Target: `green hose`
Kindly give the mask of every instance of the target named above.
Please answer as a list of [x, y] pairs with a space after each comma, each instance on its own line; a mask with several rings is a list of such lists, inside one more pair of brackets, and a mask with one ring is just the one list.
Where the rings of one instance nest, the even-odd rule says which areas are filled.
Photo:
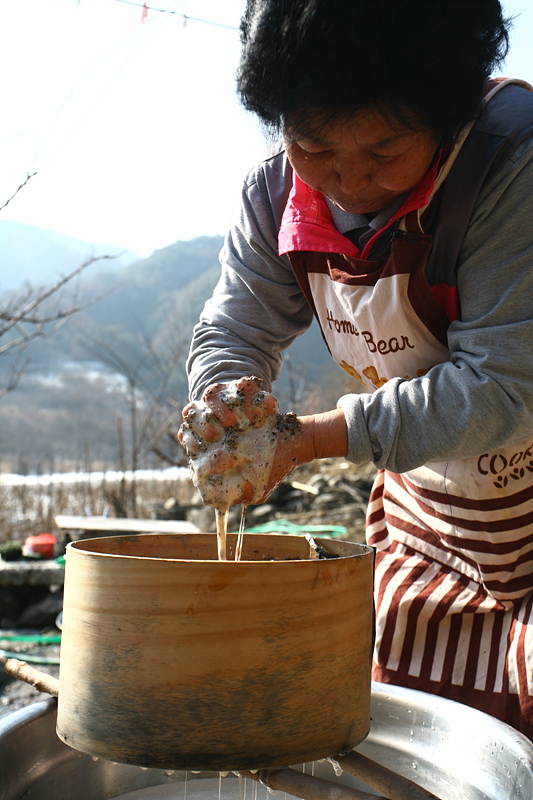
[[285, 519], [279, 519], [245, 529], [245, 533], [272, 533], [276, 532], [289, 533], [323, 533], [327, 534], [333, 538], [347, 534], [347, 527], [339, 525], [297, 525]]
[[60, 663], [59, 657], [45, 657], [32, 655], [21, 652], [11, 651], [0, 649], [0, 656], [7, 658], [14, 658], [25, 662], [42, 664], [47, 665], [59, 665]]
[[56, 644], [61, 642], [61, 635], [51, 635], [47, 636], [43, 635], [30, 635], [4, 634], [0, 633], [0, 641], [30, 642], [37, 644]]
[[[23, 642], [41, 645], [57, 644], [61, 642], [61, 635], [51, 635], [47, 636], [39, 635], [30, 635], [4, 634], [0, 633], [0, 642], [6, 641], [11, 642]], [[29, 663], [34, 663], [48, 665], [59, 665], [60, 662], [58, 656], [40, 656], [27, 653], [0, 649], [0, 655], [6, 658], [13, 658], [22, 660]]]

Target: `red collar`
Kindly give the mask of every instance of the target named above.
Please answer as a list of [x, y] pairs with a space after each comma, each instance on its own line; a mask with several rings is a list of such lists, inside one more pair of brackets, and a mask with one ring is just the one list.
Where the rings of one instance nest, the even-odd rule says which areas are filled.
[[424, 207], [429, 200], [441, 162], [442, 154], [441, 149], [428, 171], [416, 187], [415, 186], [398, 211], [393, 215], [384, 228], [377, 232], [367, 243], [362, 251], [348, 239], [338, 232], [334, 224], [324, 195], [308, 186], [293, 172], [293, 186], [283, 216], [280, 228], [278, 242], [280, 255], [295, 251], [336, 252], [352, 257], [366, 259], [374, 241], [385, 229], [411, 211]]

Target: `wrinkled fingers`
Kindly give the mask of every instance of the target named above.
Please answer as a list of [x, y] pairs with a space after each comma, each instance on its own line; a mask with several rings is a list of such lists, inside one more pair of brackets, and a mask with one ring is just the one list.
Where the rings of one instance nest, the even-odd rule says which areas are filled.
[[[213, 443], [218, 441], [223, 438], [225, 431], [223, 426], [204, 403], [191, 402], [183, 410], [182, 414], [184, 421], [182, 428], [187, 428], [194, 432], [200, 439], [208, 443]], [[179, 441], [183, 444], [182, 440], [178, 434]]]
[[193, 457], [199, 453], [201, 443], [198, 436], [194, 433], [188, 425], [185, 422], [180, 428], [178, 434], [178, 440], [185, 450], [188, 457]]
[[278, 404], [276, 399], [271, 393], [265, 392], [260, 389], [261, 383], [260, 379], [254, 378], [244, 378], [237, 382], [236, 387], [243, 394], [243, 409], [246, 416], [252, 423], [253, 428], [261, 427], [264, 423], [267, 416], [278, 412]]
[[227, 404], [221, 396], [221, 391], [224, 392], [225, 384], [219, 383], [210, 386], [206, 389], [202, 397], [203, 400], [224, 428], [235, 427], [238, 425], [238, 419], [236, 414]]

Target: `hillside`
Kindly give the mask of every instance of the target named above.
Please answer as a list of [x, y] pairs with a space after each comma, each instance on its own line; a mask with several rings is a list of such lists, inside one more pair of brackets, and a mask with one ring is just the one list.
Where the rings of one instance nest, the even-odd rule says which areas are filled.
[[[140, 426], [143, 412], [157, 392], [163, 374], [174, 354], [178, 356], [160, 402], [159, 416], [171, 414], [169, 402], [185, 403], [187, 398], [185, 362], [193, 327], [205, 302], [210, 296], [220, 274], [219, 255], [223, 237], [206, 237], [175, 243], [127, 266], [113, 270], [103, 269], [102, 263], [92, 265], [84, 275], [84, 301], [100, 298], [85, 310], [77, 314], [49, 338], [35, 340], [23, 355], [31, 358], [19, 387], [0, 400], [0, 459], [11, 464], [24, 463], [30, 471], [54, 460], [82, 464], [87, 450], [94, 461], [116, 464], [118, 456], [117, 417], [123, 420], [126, 460], [131, 454], [131, 393], [134, 388], [136, 405], [140, 416], [135, 425]], [[331, 363], [317, 326], [313, 326], [289, 351], [281, 377], [275, 388], [281, 407], [304, 413], [333, 407], [337, 398], [344, 390], [344, 375]], [[10, 363], [4, 358], [3, 369]]]
[[[146, 337], [155, 342], [164, 338], [169, 329], [178, 324], [189, 332], [195, 322], [206, 299], [211, 293], [220, 272], [218, 257], [222, 242], [221, 236], [195, 238], [189, 241], [177, 242], [161, 250], [157, 250], [147, 259], [136, 260], [133, 264], [117, 269], [114, 260], [96, 262], [82, 273], [83, 294], [80, 300], [81, 304], [88, 304], [88, 308], [72, 317], [52, 338], [35, 341], [30, 348], [32, 371], [45, 372], [61, 370], [66, 364], [93, 362], [95, 357], [87, 348], [89, 337], [110, 343], [128, 358], [133, 358]], [[66, 289], [63, 304], [68, 306], [71, 290]]]
[[136, 255], [113, 245], [93, 244], [39, 227], [3, 219], [0, 223], [0, 291], [10, 291], [17, 290], [26, 283], [39, 285], [50, 284], [63, 274], [67, 274], [89, 257], [96, 255], [121, 255], [112, 261], [106, 262], [109, 270], [117, 270], [139, 259]]

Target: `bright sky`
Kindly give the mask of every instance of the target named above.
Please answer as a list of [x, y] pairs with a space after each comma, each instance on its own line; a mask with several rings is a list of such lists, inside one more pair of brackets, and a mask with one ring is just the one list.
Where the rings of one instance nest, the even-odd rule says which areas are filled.
[[[1, 206], [31, 172], [39, 171], [10, 203], [0, 217], [36, 225], [91, 242], [121, 245], [142, 256], [180, 239], [225, 233], [243, 176], [265, 145], [255, 121], [238, 106], [233, 85], [239, 52], [239, 35], [237, 31], [188, 19], [185, 28], [182, 14], [237, 28], [245, 0], [162, 0], [153, 6], [174, 10], [176, 14], [150, 12], [142, 25], [140, 7], [116, 0], [0, 0], [2, 22], [0, 32], [1, 105], [3, 112], [0, 122]], [[520, 14], [515, 23], [512, 49], [504, 73], [533, 82], [533, 4], [528, 0], [508, 0], [503, 4], [507, 14]]]

